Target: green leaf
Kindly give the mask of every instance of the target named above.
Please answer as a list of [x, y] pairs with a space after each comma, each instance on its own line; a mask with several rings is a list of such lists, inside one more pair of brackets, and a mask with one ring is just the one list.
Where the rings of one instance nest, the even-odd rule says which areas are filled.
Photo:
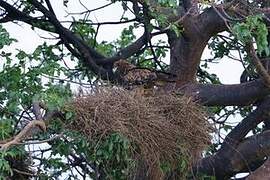
[[232, 30], [239, 40], [243, 42], [244, 44], [252, 40], [252, 38], [255, 38], [257, 46], [258, 52], [261, 55], [264, 51], [267, 56], [269, 55], [269, 48], [267, 38], [268, 34], [268, 30], [267, 27], [263, 21], [262, 17], [261, 15], [257, 15], [255, 16], [248, 16], [246, 20], [246, 22], [238, 23], [233, 26]]
[[2, 27], [4, 26], [0, 25], [0, 49], [2, 49], [5, 45], [9, 45], [13, 42], [17, 42], [17, 40], [10, 37], [10, 36], [6, 29]]
[[182, 31], [184, 31], [178, 26], [180, 25], [173, 23], [175, 24], [171, 24], [170, 27], [171, 30], [174, 31], [177, 37], [180, 37]]

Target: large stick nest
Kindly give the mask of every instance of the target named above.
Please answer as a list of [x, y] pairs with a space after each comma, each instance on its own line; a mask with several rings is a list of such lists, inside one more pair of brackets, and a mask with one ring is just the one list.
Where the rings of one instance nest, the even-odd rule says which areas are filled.
[[118, 133], [128, 138], [132, 143], [136, 145], [136, 153], [140, 155], [147, 163], [149, 167], [155, 162], [159, 163], [163, 161], [170, 162], [170, 164], [177, 164], [176, 160], [179, 160], [179, 156], [183, 155], [189, 158], [189, 162], [192, 163], [210, 142], [210, 135], [211, 129], [205, 112], [201, 106], [193, 102], [191, 98], [184, 96], [179, 96], [160, 93], [147, 97], [136, 92], [124, 90], [119, 88], [100, 88], [97, 92], [88, 94], [84, 96], [78, 97], [73, 101], [72, 106], [76, 114], [75, 120], [67, 126], [72, 129], [80, 132], [90, 140], [99, 140], [113, 133]]

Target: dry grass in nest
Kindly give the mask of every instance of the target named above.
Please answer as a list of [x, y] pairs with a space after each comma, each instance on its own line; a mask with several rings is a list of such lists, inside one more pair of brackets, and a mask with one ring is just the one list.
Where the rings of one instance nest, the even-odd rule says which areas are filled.
[[206, 114], [200, 106], [187, 97], [164, 94], [157, 94], [152, 96], [146, 97], [135, 92], [125, 90], [118, 88], [102, 88], [97, 91], [98, 92], [75, 98], [72, 106], [76, 114], [76, 119], [67, 127], [82, 133], [90, 140], [99, 139], [113, 133], [118, 133], [128, 138], [140, 150], [136, 152], [144, 158], [150, 168], [154, 164], [165, 161], [175, 165], [179, 159], [179, 155], [183, 155], [189, 158], [190, 165], [210, 142], [210, 138], [209, 134], [211, 130], [206, 118]]

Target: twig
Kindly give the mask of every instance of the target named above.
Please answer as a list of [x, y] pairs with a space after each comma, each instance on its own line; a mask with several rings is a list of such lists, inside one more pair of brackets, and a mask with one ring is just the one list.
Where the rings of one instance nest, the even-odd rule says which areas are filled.
[[36, 141], [35, 140], [33, 141], [29, 141], [22, 143], [16, 143], [19, 145], [25, 145], [36, 144], [40, 144], [50, 142], [56, 140], [54, 139], [58, 139], [62, 137], [63, 137], [63, 133], [61, 133], [59, 134], [54, 136], [50, 138], [44, 140], [40, 140]]
[[20, 174], [33, 177], [33, 176], [37, 176], [34, 174], [29, 172], [25, 172], [14, 168], [12, 169], [15, 173], [16, 172]]

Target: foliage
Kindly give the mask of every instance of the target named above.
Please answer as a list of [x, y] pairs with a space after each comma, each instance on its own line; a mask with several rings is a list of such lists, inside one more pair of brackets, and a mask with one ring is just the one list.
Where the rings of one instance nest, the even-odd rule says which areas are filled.
[[2, 49], [5, 45], [9, 45], [13, 42], [16, 41], [16, 40], [10, 37], [8, 31], [7, 33], [6, 28], [5, 30], [1, 24], [0, 27], [0, 40], [1, 38], [0, 45], [0, 49]]
[[176, 7], [177, 5], [177, 0], [158, 0], [158, 3], [160, 3], [160, 5], [167, 7]]
[[244, 44], [250, 41], [252, 41], [252, 38], [256, 38], [255, 39], [258, 49], [258, 53], [261, 54], [264, 52], [267, 56], [268, 56], [270, 52], [269, 49], [267, 38], [268, 34], [268, 30], [267, 27], [263, 21], [262, 16], [258, 15], [254, 16], [250, 16], [246, 18], [246, 22], [239, 23], [234, 25], [232, 29], [233, 33], [235, 33], [239, 40], [243, 42]]
[[[122, 179], [126, 179], [126, 178], [135, 167], [135, 163], [131, 155], [131, 145], [127, 138], [123, 137], [122, 135], [118, 134], [115, 133], [106, 138], [99, 144], [95, 143], [97, 142], [92, 142], [92, 146], [93, 152], [90, 158], [95, 162], [96, 162], [99, 167], [103, 169], [103, 170], [106, 175], [105, 179], [115, 179], [113, 180]], [[96, 146], [93, 145], [98, 145]]]

